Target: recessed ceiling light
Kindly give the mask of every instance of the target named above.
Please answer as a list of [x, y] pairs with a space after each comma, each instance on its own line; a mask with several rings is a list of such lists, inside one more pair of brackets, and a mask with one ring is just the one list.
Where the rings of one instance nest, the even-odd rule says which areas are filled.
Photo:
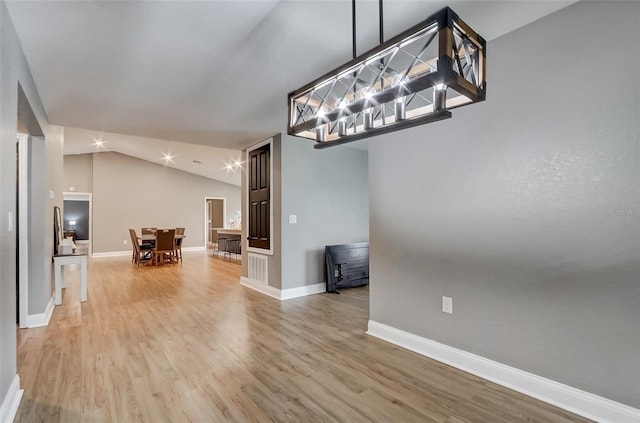
[[235, 171], [242, 168], [242, 166], [243, 162], [237, 159], [235, 159], [230, 163], [225, 163], [225, 167], [224, 168], [228, 171]]
[[168, 163], [169, 162], [173, 162], [173, 160], [175, 156], [169, 153], [163, 153], [164, 157], [163, 158], [164, 161]]
[[104, 148], [105, 141], [101, 138], [103, 137], [98, 138], [92, 137], [92, 138], [94, 141], [95, 142], [91, 144], [95, 146], [98, 148]]

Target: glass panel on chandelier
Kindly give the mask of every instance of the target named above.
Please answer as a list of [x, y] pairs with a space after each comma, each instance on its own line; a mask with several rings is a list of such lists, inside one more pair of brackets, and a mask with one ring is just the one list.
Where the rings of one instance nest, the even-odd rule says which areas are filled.
[[485, 99], [485, 41], [472, 30], [450, 9], [446, 8], [428, 20], [385, 43], [336, 70], [289, 95], [290, 121], [288, 134], [316, 140], [320, 144], [357, 139], [401, 128], [448, 118], [452, 115], [447, 110]]

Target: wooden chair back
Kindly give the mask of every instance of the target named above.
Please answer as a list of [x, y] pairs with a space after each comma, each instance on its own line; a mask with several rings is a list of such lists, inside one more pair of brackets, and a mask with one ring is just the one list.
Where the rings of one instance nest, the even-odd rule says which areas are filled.
[[169, 252], [173, 251], [174, 247], [175, 233], [175, 229], [160, 229], [156, 231], [156, 245], [154, 250], [158, 252]]
[[[176, 228], [176, 230], [175, 234], [178, 235], [184, 235], [185, 233], [185, 228]], [[176, 238], [175, 241], [175, 245], [177, 246], [181, 246], [181, 245], [183, 238]]]
[[[175, 241], [175, 247], [174, 245], [175, 250], [174, 252], [176, 259], [182, 261], [182, 252], [181, 247], [183, 239], [182, 237], [178, 238], [176, 236]], [[184, 235], [185, 231], [185, 228], [176, 228], [176, 235]]]
[[132, 250], [133, 250], [132, 255], [132, 263], [139, 265], [139, 264], [141, 257], [141, 250], [139, 242], [138, 244], [137, 236], [134, 229], [129, 229], [129, 232], [131, 240]]
[[129, 232], [131, 240], [132, 247], [134, 250], [134, 252], [140, 253], [140, 246], [138, 242], [137, 236], [135, 230], [136, 229], [129, 229]]

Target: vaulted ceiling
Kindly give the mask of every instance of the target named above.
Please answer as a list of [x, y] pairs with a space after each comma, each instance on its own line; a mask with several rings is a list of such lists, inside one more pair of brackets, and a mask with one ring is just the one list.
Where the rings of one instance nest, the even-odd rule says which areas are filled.
[[[7, 4], [50, 122], [62, 126], [227, 149], [239, 150], [261, 139], [287, 129], [287, 93], [351, 59], [351, 1], [296, 0], [158, 1], [11, 1]], [[484, 37], [490, 40], [568, 5], [574, 1], [477, 1], [385, 0], [383, 5], [385, 40], [419, 22], [447, 4]], [[357, 42], [359, 54], [378, 44], [378, 1], [357, 0]], [[491, 85], [491, 54], [488, 50], [488, 84]], [[149, 160], [156, 161], [158, 152], [153, 150]], [[80, 145], [65, 152], [72, 153], [82, 150]], [[132, 136], [127, 142], [141, 141]]]

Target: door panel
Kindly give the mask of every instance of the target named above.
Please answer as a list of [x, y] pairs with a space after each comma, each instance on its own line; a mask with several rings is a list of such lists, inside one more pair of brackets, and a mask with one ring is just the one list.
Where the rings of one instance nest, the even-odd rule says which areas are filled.
[[249, 226], [248, 231], [249, 243], [249, 247], [264, 249], [270, 249], [270, 155], [270, 145], [268, 144], [249, 153]]

